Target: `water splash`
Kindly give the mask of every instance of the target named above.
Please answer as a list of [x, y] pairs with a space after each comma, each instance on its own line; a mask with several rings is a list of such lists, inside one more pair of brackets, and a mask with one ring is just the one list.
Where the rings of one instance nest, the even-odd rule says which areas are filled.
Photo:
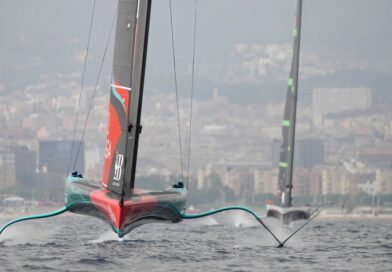
[[239, 211], [235, 211], [237, 212], [234, 212], [230, 215], [232, 220], [232, 224], [231, 225], [237, 228], [252, 227], [259, 226], [259, 224], [253, 217], [248, 214]]
[[117, 234], [112, 231], [114, 230], [110, 229], [104, 232], [105, 233], [100, 234], [98, 238], [93, 240], [87, 241], [90, 243], [94, 244], [103, 243], [109, 241], [118, 241], [122, 242], [126, 240], [126, 237], [119, 238]]
[[197, 221], [198, 223], [198, 224], [206, 226], [211, 226], [218, 225], [218, 223], [216, 219], [212, 217], [205, 217], [207, 218], [202, 218]]
[[49, 230], [44, 232], [39, 230], [42, 228], [38, 225], [29, 223], [20, 223], [19, 225], [13, 226], [7, 229], [1, 234], [0, 239], [0, 244], [8, 245], [27, 244], [27, 243], [32, 244], [45, 243], [55, 231], [57, 228], [53, 229], [53, 228]]

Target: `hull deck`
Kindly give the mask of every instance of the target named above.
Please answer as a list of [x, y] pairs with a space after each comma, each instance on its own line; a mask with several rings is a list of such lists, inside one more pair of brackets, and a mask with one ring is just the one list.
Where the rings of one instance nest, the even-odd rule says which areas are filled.
[[284, 207], [273, 205], [267, 205], [267, 217], [270, 217], [275, 218], [281, 221], [285, 224], [288, 224], [293, 221], [300, 220], [305, 220], [309, 219], [310, 215], [310, 209], [307, 207]]
[[68, 177], [66, 184], [66, 189], [65, 200], [68, 207], [69, 211], [79, 214], [90, 215], [101, 219], [108, 223], [117, 234], [121, 237], [128, 233], [133, 229], [143, 224], [155, 222], [170, 222], [175, 223], [182, 220], [181, 215], [184, 211], [187, 193], [187, 189], [171, 187], [163, 191], [157, 192], [134, 188], [132, 192], [124, 196], [122, 206], [120, 195], [110, 191], [97, 182], [91, 181], [84, 178], [74, 177]]

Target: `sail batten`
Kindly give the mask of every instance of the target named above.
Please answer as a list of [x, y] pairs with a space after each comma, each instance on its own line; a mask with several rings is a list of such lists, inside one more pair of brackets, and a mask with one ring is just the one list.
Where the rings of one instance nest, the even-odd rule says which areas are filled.
[[287, 84], [287, 90], [284, 115], [282, 123], [282, 142], [280, 154], [279, 173], [279, 188], [281, 196], [281, 205], [287, 207], [292, 207], [292, 182], [294, 158], [295, 134], [296, 112], [297, 105], [298, 87], [299, 66], [300, 48], [301, 27], [302, 5], [302, 0], [297, 0], [296, 5], [296, 10], [294, 18], [293, 41], [293, 55], [289, 78]]

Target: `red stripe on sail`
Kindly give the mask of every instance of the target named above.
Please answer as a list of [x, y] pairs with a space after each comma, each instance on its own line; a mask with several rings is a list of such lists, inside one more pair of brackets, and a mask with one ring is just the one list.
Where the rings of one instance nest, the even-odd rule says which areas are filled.
[[109, 176], [112, 163], [113, 155], [114, 155], [117, 144], [122, 132], [118, 116], [114, 107], [111, 103], [109, 106], [109, 110], [108, 127], [106, 144], [105, 151], [104, 171], [103, 178], [103, 183], [105, 187], [106, 187], [109, 181]]

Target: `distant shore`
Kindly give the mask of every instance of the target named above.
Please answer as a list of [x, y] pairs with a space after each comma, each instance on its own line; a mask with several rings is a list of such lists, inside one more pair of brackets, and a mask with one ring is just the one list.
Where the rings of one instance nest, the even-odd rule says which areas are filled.
[[326, 220], [324, 221], [333, 220], [392, 220], [392, 214], [381, 214], [377, 215], [367, 214], [320, 214], [318, 217], [319, 220]]

